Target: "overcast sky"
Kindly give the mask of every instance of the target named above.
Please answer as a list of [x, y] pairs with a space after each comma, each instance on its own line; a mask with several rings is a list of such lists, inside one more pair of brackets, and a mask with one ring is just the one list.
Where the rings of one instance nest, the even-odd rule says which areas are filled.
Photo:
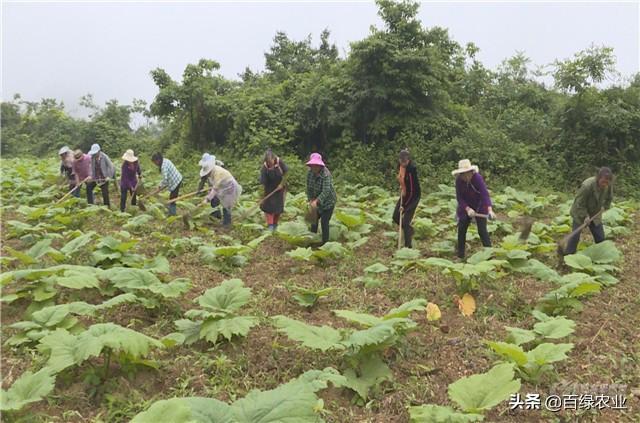
[[[186, 65], [202, 58], [214, 59], [220, 63], [222, 75], [234, 78], [248, 66], [253, 70], [263, 70], [265, 52], [269, 47], [277, 30], [285, 31], [292, 39], [300, 39], [312, 34], [316, 45], [321, 31], [328, 28], [343, 57], [349, 49], [349, 43], [366, 37], [371, 25], [382, 26], [374, 2], [326, 2], [156, 3], [30, 3], [2, 0], [2, 99], [9, 99], [17, 92], [26, 100], [38, 100], [43, 97], [62, 99], [70, 112], [75, 115], [85, 114], [77, 103], [82, 94], [91, 93], [99, 104], [113, 97], [126, 104], [136, 97], [151, 102], [157, 90], [149, 75], [150, 70], [160, 66], [178, 80]], [[623, 2], [545, 2], [426, 2], [421, 5], [419, 16], [425, 26], [447, 27], [452, 38], [462, 44], [472, 41], [481, 49], [479, 57], [486, 66], [494, 68], [504, 59], [522, 50], [538, 66], [569, 57], [592, 44], [614, 47], [618, 72], [627, 77], [640, 70], [640, 1]]]

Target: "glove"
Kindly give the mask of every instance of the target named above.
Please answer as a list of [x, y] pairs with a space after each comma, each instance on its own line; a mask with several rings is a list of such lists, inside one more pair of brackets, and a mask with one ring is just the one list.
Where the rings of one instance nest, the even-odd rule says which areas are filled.
[[466, 210], [468, 217], [472, 218], [476, 216], [476, 212], [474, 210], [469, 207]]
[[591, 218], [588, 216], [586, 216], [583, 222], [583, 224], [586, 224], [584, 225], [588, 224]]
[[488, 212], [489, 219], [494, 220], [496, 218], [496, 214], [493, 211], [491, 207], [490, 209], [489, 207]]

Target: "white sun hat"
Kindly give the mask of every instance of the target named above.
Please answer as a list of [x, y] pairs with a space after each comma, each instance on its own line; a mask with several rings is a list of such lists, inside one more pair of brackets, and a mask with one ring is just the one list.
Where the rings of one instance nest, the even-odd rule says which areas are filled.
[[60, 148], [58, 155], [62, 155], [71, 152], [71, 149], [67, 146], [62, 146], [64, 147]]
[[214, 163], [216, 162], [216, 158], [215, 155], [211, 155], [208, 153], [204, 153], [202, 156], [201, 160], [199, 161], [199, 165], [202, 167], [206, 163], [211, 161]]
[[459, 161], [458, 165], [458, 169], [451, 171], [452, 175], [455, 175], [472, 171], [478, 172], [479, 170], [478, 166], [476, 165], [472, 165], [470, 160], [466, 159], [464, 159]]
[[101, 149], [100, 150], [100, 145], [96, 143], [92, 145], [88, 153], [88, 154], [92, 156], [98, 153]]
[[122, 159], [128, 162], [134, 162], [138, 161], [138, 159], [134, 154], [133, 150], [128, 148], [122, 157]]
[[200, 172], [200, 177], [203, 177], [208, 175], [215, 167], [215, 160], [209, 160], [203, 163]]

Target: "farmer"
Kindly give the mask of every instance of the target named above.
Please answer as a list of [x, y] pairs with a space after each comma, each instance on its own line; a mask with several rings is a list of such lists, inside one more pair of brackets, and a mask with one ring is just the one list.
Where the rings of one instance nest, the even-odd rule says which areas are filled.
[[91, 200], [90, 203], [93, 204], [93, 191], [97, 185], [101, 189], [104, 205], [110, 208], [109, 187], [109, 182], [115, 178], [115, 168], [109, 157], [105, 153], [101, 151], [99, 144], [93, 144], [88, 154], [91, 156], [91, 170], [92, 182], [87, 183], [88, 199], [90, 196]]
[[[73, 194], [77, 197], [79, 197], [81, 188], [83, 183], [87, 182], [91, 179], [91, 156], [83, 153], [80, 149], [74, 150], [74, 161], [72, 165], [73, 174], [75, 175], [75, 186], [76, 188]], [[88, 182], [87, 184], [87, 200], [88, 204], [94, 204], [93, 192], [88, 189]]]
[[309, 204], [311, 210], [317, 212], [314, 216], [315, 221], [312, 222], [310, 230], [316, 234], [318, 230], [318, 220], [320, 220], [322, 228], [322, 244], [326, 243], [329, 239], [330, 221], [337, 199], [336, 193], [332, 183], [332, 177], [330, 172], [326, 167], [319, 153], [312, 153], [309, 160], [306, 164], [310, 169], [307, 175], [307, 181], [306, 192]]
[[402, 213], [402, 220], [401, 224], [404, 237], [404, 245], [408, 248], [412, 248], [412, 241], [414, 230], [411, 223], [419, 201], [421, 196], [421, 190], [417, 173], [417, 169], [410, 157], [409, 151], [405, 149], [399, 153], [399, 171], [397, 177], [400, 187], [401, 195], [396, 205], [393, 215], [393, 222], [400, 225], [400, 216]]
[[238, 200], [242, 192], [242, 188], [229, 171], [216, 164], [215, 158], [203, 162], [200, 172], [200, 178], [207, 178], [208, 183], [211, 188], [208, 194], [203, 201], [203, 203], [209, 202], [212, 208], [216, 209], [211, 213], [211, 217], [220, 218], [220, 211], [217, 209], [220, 204], [223, 208], [222, 215], [224, 228], [229, 228], [231, 224], [231, 210]]
[[[224, 167], [224, 163], [216, 158], [216, 156], [205, 152], [202, 156], [201, 160], [199, 162], [199, 166], [202, 168], [204, 164], [212, 160], [217, 166]], [[206, 175], [200, 178], [199, 184], [197, 190], [198, 194], [203, 193], [203, 189], [208, 180]]]
[[[610, 168], [606, 167], [601, 167], [596, 176], [590, 177], [583, 181], [579, 189], [570, 211], [571, 216], [573, 220], [573, 230], [576, 230], [582, 223], [594, 218], [589, 224], [589, 228], [596, 244], [605, 240], [605, 235], [601, 215], [598, 215], [599, 212], [610, 208], [613, 194], [612, 189], [613, 174]], [[574, 254], [576, 253], [581, 234], [578, 232], [568, 240], [565, 254]]]
[[[457, 254], [459, 258], [464, 258], [465, 252], [466, 235], [468, 227], [472, 219], [475, 218], [480, 238], [483, 246], [490, 247], [491, 243], [487, 228], [487, 216], [491, 219], [495, 219], [495, 214], [492, 209], [492, 204], [489, 193], [483, 178], [478, 171], [478, 166], [472, 165], [468, 159], [459, 160], [458, 169], [452, 171], [452, 175], [456, 176], [456, 195], [458, 203], [457, 209], [458, 229]], [[479, 216], [481, 214], [485, 216]]]
[[[160, 170], [162, 177], [161, 183], [157, 189], [150, 194], [150, 196], [155, 195], [163, 189], [166, 189], [170, 191], [169, 199], [173, 199], [179, 197], [179, 190], [183, 179], [181, 174], [170, 160], [163, 157], [161, 153], [157, 152], [152, 155], [152, 161]], [[177, 209], [175, 202], [168, 205], [168, 216], [175, 216]]]
[[123, 161], [121, 169], [120, 190], [121, 194], [120, 203], [120, 208], [121, 212], [125, 212], [126, 206], [127, 194], [131, 192], [131, 204], [132, 206], [136, 205], [138, 184], [142, 178], [141, 169], [138, 159], [134, 154], [133, 150], [127, 149], [122, 158]]
[[60, 175], [64, 177], [67, 181], [69, 189], [69, 191], [73, 191], [72, 195], [79, 198], [79, 190], [76, 190], [76, 178], [73, 169], [74, 156], [72, 150], [67, 146], [63, 146], [59, 151], [59, 156], [61, 161], [60, 168]]
[[[269, 149], [265, 153], [260, 175], [260, 182], [264, 187], [264, 196], [265, 200], [261, 202], [260, 207], [265, 214], [266, 221], [269, 229], [273, 231], [277, 229], [278, 220], [284, 209], [285, 193], [284, 184], [288, 170], [287, 165]], [[267, 198], [271, 193], [272, 195]]]

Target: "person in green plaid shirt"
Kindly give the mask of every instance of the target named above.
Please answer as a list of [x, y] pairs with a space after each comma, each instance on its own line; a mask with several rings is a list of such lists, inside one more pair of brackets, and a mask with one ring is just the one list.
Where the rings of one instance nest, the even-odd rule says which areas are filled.
[[[160, 185], [154, 193], [154, 194], [163, 189], [168, 189], [170, 193], [169, 199], [173, 199], [179, 197], [179, 190], [182, 183], [182, 175], [171, 161], [163, 157], [161, 153], [155, 153], [152, 157], [152, 162], [158, 166], [162, 175], [162, 180]], [[176, 215], [176, 205], [175, 202], [168, 205], [168, 214], [172, 216]]]
[[329, 223], [332, 216], [337, 199], [336, 193], [332, 183], [332, 177], [330, 172], [326, 167], [320, 154], [314, 152], [306, 164], [310, 169], [307, 175], [307, 186], [306, 191], [309, 202], [309, 206], [313, 209], [317, 210], [316, 221], [312, 222], [310, 230], [316, 234], [318, 230], [318, 219], [321, 223], [322, 231], [322, 244], [326, 243], [329, 239]]

